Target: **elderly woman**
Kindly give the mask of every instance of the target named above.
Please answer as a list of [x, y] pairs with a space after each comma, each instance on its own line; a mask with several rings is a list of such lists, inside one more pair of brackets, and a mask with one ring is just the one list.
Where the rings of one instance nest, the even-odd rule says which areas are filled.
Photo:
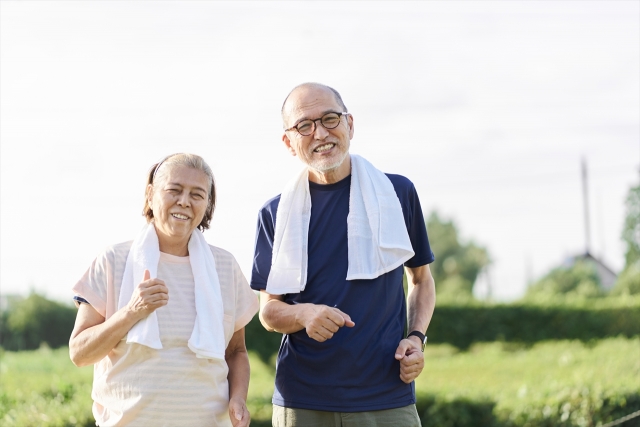
[[71, 360], [78, 366], [94, 364], [93, 413], [99, 426], [248, 426], [250, 418], [246, 405], [250, 369], [244, 339], [244, 327], [258, 310], [258, 300], [249, 287], [236, 261], [230, 253], [207, 244], [201, 232], [209, 227], [215, 205], [215, 186], [211, 170], [201, 157], [190, 154], [174, 154], [153, 166], [148, 175], [144, 212], [148, 223], [134, 240], [110, 246], [98, 256], [82, 278], [73, 288], [79, 309], [69, 345]]

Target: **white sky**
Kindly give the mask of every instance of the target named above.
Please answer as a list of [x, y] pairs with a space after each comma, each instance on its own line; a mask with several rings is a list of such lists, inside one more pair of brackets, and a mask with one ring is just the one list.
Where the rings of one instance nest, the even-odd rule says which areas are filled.
[[513, 299], [523, 294], [528, 276], [538, 277], [567, 256], [585, 249], [579, 160], [584, 156], [589, 166], [592, 249], [617, 270], [622, 269], [624, 248], [620, 239], [626, 191], [637, 182], [640, 162], [640, 1], [289, 2], [106, 2], [2, 1], [0, 5], [0, 233], [1, 293], [28, 293], [31, 288], [57, 299], [70, 299], [70, 289], [104, 246], [133, 238], [144, 222], [141, 216], [145, 172], [155, 161], [173, 152], [200, 153], [215, 171], [219, 194], [218, 207], [206, 240], [233, 253], [249, 277], [258, 209], [303, 166], [288, 154], [281, 141], [280, 105], [291, 87], [306, 81], [319, 81], [339, 89], [356, 122], [351, 151], [362, 155], [384, 171], [406, 175], [416, 184], [426, 216], [433, 208], [456, 220], [463, 236], [488, 247], [494, 262], [489, 273], [496, 298]]

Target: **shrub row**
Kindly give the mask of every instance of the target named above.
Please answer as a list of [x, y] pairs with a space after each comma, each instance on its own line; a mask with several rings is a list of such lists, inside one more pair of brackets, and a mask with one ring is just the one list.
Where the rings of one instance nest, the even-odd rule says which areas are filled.
[[[530, 344], [543, 340], [575, 339], [585, 341], [620, 335], [628, 337], [640, 336], [640, 299], [634, 299], [629, 303], [616, 305], [608, 302], [597, 302], [590, 305], [563, 304], [554, 306], [514, 304], [491, 305], [481, 304], [455, 305], [438, 305], [428, 331], [429, 341], [433, 343], [448, 343], [465, 350], [475, 342], [503, 341]], [[7, 350], [13, 351], [38, 348], [43, 341], [53, 348], [67, 344], [75, 319], [76, 311], [74, 307], [51, 301], [35, 293], [26, 298], [14, 303], [2, 315], [0, 326], [0, 345]], [[256, 315], [246, 328], [246, 340], [248, 348], [258, 353], [263, 360], [268, 361], [278, 350], [282, 334], [265, 332]]]
[[[496, 403], [489, 400], [474, 400], [457, 397], [453, 398], [437, 395], [418, 395], [417, 409], [423, 427], [534, 427], [583, 427], [600, 425], [617, 420], [634, 412], [640, 410], [640, 393], [599, 392], [586, 388], [564, 390], [558, 394], [536, 402], [524, 401], [520, 407], [512, 408], [499, 408]], [[622, 423], [626, 427], [640, 427], [640, 416]]]
[[[527, 304], [502, 304], [492, 305], [479, 303], [462, 305], [438, 305], [436, 309], [427, 334], [431, 343], [448, 343], [462, 350], [468, 349], [473, 343], [499, 341], [518, 343], [526, 345], [548, 340], [579, 340], [586, 342], [607, 337], [622, 336], [629, 337], [640, 336], [640, 299], [634, 299], [626, 303], [611, 301], [606, 300], [582, 304], [537, 305]], [[280, 333], [266, 333], [257, 316], [246, 326], [246, 337], [247, 347], [259, 354], [264, 361], [269, 361], [279, 349], [281, 338]]]
[[538, 305], [498, 305], [438, 306], [429, 327], [428, 334], [431, 343], [449, 343], [461, 349], [466, 349], [475, 342], [503, 341], [530, 344], [541, 341], [565, 339], [587, 341], [621, 335], [627, 337], [640, 336], [640, 303], [621, 306], [590, 307], [571, 305], [546, 306]]

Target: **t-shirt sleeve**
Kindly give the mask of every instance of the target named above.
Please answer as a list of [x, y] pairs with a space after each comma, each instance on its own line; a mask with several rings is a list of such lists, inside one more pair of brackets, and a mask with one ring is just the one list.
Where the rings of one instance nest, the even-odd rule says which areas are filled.
[[107, 294], [108, 287], [113, 286], [113, 270], [113, 263], [112, 254], [107, 249], [95, 259], [79, 281], [72, 288], [74, 294], [79, 296], [85, 300], [102, 316], [106, 318]]
[[407, 180], [407, 186], [401, 199], [401, 202], [409, 236], [415, 255], [404, 264], [406, 267], [413, 268], [419, 267], [433, 262], [435, 258], [429, 243], [424, 216], [421, 207], [420, 201], [415, 187], [411, 181]]
[[272, 259], [272, 254], [275, 229], [275, 214], [277, 207], [277, 202], [273, 203], [264, 206], [260, 211], [258, 217], [251, 279], [251, 288], [255, 290], [264, 290], [267, 286], [267, 280], [270, 272]]
[[256, 313], [258, 312], [259, 306], [258, 296], [250, 287], [235, 258], [233, 260], [233, 272], [235, 292], [236, 306], [234, 332], [239, 330], [248, 324]]

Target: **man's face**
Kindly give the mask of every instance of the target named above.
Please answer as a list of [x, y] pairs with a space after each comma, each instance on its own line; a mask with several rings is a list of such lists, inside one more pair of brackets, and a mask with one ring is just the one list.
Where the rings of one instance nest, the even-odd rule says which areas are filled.
[[[351, 115], [343, 115], [338, 126], [333, 129], [326, 129], [319, 120], [316, 122], [315, 131], [307, 136], [303, 136], [294, 129], [285, 132], [282, 139], [292, 155], [299, 157], [301, 161], [314, 170], [321, 173], [327, 173], [340, 167], [348, 155], [350, 141], [353, 136], [353, 120]], [[285, 129], [296, 125], [303, 120], [315, 120], [330, 112], [344, 112], [342, 108], [331, 91], [321, 87], [304, 87], [297, 88], [290, 96], [285, 107], [284, 113]]]

